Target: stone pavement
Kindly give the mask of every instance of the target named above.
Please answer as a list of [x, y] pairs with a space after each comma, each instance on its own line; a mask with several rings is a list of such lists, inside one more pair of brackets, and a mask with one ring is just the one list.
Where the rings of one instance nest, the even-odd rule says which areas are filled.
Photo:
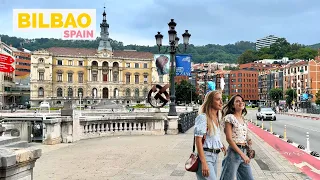
[[[43, 149], [43, 155], [37, 160], [34, 171], [34, 180], [41, 180], [85, 179], [96, 180], [190, 180], [196, 180], [195, 173], [188, 172], [184, 170], [184, 164], [191, 152], [193, 139], [193, 127], [186, 134], [158, 136], [133, 136], [107, 137], [84, 140], [72, 144], [46, 145], [35, 144]], [[261, 140], [258, 136], [251, 134], [254, 143], [253, 147], [256, 151], [256, 159], [251, 161], [253, 172], [255, 179], [275, 179], [280, 180], [307, 179], [298, 169], [287, 161], [275, 150], [270, 146]], [[222, 153], [220, 153], [219, 165], [218, 172], [221, 168]]]

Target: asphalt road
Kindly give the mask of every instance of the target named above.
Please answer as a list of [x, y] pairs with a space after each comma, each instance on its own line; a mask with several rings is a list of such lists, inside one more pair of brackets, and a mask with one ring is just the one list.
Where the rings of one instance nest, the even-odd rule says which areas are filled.
[[[275, 133], [282, 135], [284, 134], [284, 128], [286, 124], [286, 129], [287, 139], [289, 139], [298, 144], [300, 144], [306, 147], [307, 147], [306, 133], [309, 132], [310, 151], [315, 151], [319, 153], [320, 153], [320, 121], [318, 120], [313, 120], [309, 119], [277, 114], [277, 119], [276, 121], [272, 121], [272, 124], [273, 132], [277, 132]], [[257, 121], [256, 120], [256, 110], [249, 110], [248, 113], [247, 118], [252, 118], [253, 122]], [[270, 129], [270, 121], [264, 121], [264, 128]], [[262, 121], [258, 119], [257, 123], [261, 125]]]

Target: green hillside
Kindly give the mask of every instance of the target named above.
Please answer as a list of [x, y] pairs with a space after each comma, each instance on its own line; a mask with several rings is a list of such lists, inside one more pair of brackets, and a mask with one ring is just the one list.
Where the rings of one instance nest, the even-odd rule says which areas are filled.
[[[255, 43], [246, 41], [240, 41], [233, 44], [223, 45], [213, 44], [209, 44], [201, 46], [195, 46], [191, 44], [188, 48], [186, 52], [193, 56], [193, 61], [197, 63], [208, 62], [212, 61], [224, 63], [236, 63], [238, 57], [246, 50], [250, 49], [255, 50]], [[49, 38], [39, 38], [33, 40], [7, 36], [8, 35], [0, 35], [2, 41], [6, 43], [15, 47], [19, 47], [23, 41], [24, 48], [33, 51], [38, 49], [54, 47], [65, 47], [88, 48], [97, 48], [99, 43], [99, 39], [92, 41], [76, 40], [78, 41], [65, 40]], [[151, 52], [155, 54], [158, 53], [158, 47], [154, 46], [128, 45], [124, 46], [123, 43], [115, 40], [111, 40], [111, 44], [114, 50], [122, 50], [126, 49], [131, 50], [135, 50], [145, 52]], [[180, 53], [184, 53], [184, 47], [182, 44], [178, 46], [182, 52]]]

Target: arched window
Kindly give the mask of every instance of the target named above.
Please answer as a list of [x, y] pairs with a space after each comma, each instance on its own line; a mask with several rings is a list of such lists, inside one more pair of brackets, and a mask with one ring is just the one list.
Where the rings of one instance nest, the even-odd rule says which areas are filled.
[[92, 90], [92, 97], [95, 98], [97, 97], [97, 90], [98, 89], [94, 88]]
[[130, 97], [130, 95], [131, 93], [129, 88], [127, 88], [126, 91], [126, 96], [129, 97]]
[[135, 90], [135, 97], [139, 97], [139, 89], [137, 87]]
[[73, 90], [70, 86], [68, 89], [68, 96], [69, 98], [73, 97]]
[[41, 86], [38, 90], [38, 97], [44, 97], [44, 88], [42, 87]]
[[148, 94], [148, 91], [146, 87], [143, 91], [143, 97], [146, 98]]
[[57, 97], [62, 97], [63, 96], [63, 92], [62, 88], [58, 88], [57, 91]]
[[78, 97], [80, 97], [80, 93], [81, 93], [81, 97], [83, 97], [84, 96], [83, 91], [83, 90], [84, 89], [80, 88], [78, 90]]

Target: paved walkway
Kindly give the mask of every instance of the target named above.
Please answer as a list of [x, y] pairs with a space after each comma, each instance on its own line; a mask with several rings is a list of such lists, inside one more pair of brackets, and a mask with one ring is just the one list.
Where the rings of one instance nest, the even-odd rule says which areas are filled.
[[[61, 180], [65, 179], [112, 180], [196, 180], [195, 174], [184, 170], [184, 164], [191, 152], [193, 139], [193, 128], [184, 134], [160, 136], [134, 136], [108, 137], [84, 140], [71, 144], [61, 144], [52, 146], [44, 145], [36, 145], [42, 147], [44, 153], [36, 163], [34, 171], [34, 180]], [[251, 134], [256, 152], [256, 159], [251, 161], [252, 166], [255, 179], [268, 179], [287, 180], [306, 179], [304, 175], [294, 166], [287, 161], [275, 150], [255, 135]], [[221, 168], [222, 153], [220, 153], [219, 165], [218, 172]]]

